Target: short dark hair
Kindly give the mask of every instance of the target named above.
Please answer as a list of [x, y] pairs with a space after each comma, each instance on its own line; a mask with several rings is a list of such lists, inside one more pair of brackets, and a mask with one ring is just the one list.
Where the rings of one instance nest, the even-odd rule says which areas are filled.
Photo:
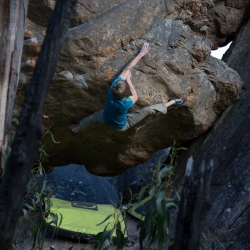
[[116, 83], [115, 83], [112, 89], [112, 93], [114, 97], [114, 98], [120, 100], [127, 96], [131, 96], [132, 94], [130, 90], [129, 86], [127, 82], [123, 80], [120, 80]]

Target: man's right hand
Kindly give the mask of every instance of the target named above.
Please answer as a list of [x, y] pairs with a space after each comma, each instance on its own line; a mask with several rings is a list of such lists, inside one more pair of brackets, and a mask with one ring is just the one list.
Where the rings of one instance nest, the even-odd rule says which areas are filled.
[[149, 44], [148, 43], [144, 43], [140, 51], [140, 53], [143, 57], [144, 56], [149, 52]]

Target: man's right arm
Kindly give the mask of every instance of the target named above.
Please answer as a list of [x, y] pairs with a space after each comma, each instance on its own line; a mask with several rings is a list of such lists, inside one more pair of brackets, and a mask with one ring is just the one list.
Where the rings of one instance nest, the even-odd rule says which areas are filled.
[[128, 64], [122, 72], [120, 76], [124, 79], [128, 79], [127, 78], [130, 72], [133, 68], [140, 60], [142, 57], [146, 55], [149, 51], [149, 45], [148, 43], [144, 43], [141, 49], [139, 54]]

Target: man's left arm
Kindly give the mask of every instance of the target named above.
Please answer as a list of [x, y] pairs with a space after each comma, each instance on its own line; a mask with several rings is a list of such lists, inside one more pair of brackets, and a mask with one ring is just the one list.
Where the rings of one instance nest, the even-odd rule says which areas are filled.
[[130, 90], [132, 94], [132, 96], [130, 96], [133, 101], [134, 105], [135, 103], [138, 99], [138, 95], [132, 83], [131, 78], [131, 72], [129, 72], [129, 73], [126, 80], [129, 86]]

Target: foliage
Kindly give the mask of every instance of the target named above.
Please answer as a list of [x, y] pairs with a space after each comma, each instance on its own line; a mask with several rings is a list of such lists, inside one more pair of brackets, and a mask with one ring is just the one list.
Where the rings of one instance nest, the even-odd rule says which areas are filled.
[[[30, 175], [30, 180], [27, 186], [23, 201], [23, 215], [20, 217], [15, 236], [12, 243], [13, 249], [17, 249], [17, 246], [22, 246], [28, 236], [33, 239], [32, 249], [43, 249], [43, 244], [46, 233], [49, 225], [46, 221], [46, 218], [50, 212], [51, 203], [50, 200], [52, 193], [51, 188], [47, 187], [47, 179], [41, 164], [38, 167], [33, 169]], [[54, 224], [58, 225], [58, 215], [53, 222]], [[54, 183], [55, 188], [57, 188], [55, 181]]]
[[[147, 244], [149, 250], [152, 246], [156, 249], [162, 250], [168, 239], [170, 223], [170, 208], [177, 208], [174, 199], [168, 198], [172, 191], [173, 177], [174, 173], [174, 169], [176, 165], [176, 161], [178, 154], [180, 150], [186, 150], [186, 148], [180, 147], [176, 147], [174, 143], [168, 156], [169, 160], [169, 165], [165, 164], [162, 164], [162, 159], [164, 155], [159, 157], [158, 162], [153, 171], [152, 183], [149, 189], [149, 194], [150, 200], [144, 213], [144, 220], [142, 220], [138, 223], [137, 227], [140, 231], [139, 235], [140, 249], [143, 249], [143, 243], [146, 238], [148, 242]], [[148, 189], [144, 186], [139, 194], [139, 198], [143, 198], [144, 192]], [[178, 194], [176, 192], [177, 198], [179, 198]]]
[[[139, 200], [143, 199], [146, 193], [150, 198], [144, 214], [145, 219], [140, 221], [137, 226], [140, 231], [139, 235], [140, 249], [143, 249], [143, 242], [147, 240], [148, 250], [153, 248], [161, 250], [168, 239], [170, 220], [170, 208], [176, 208], [175, 201], [168, 196], [171, 189], [173, 173], [178, 152], [185, 148], [178, 148], [174, 145], [169, 156], [169, 165], [162, 163], [163, 156], [159, 157], [157, 165], [152, 170], [152, 182], [148, 185], [143, 186], [136, 196]], [[22, 246], [27, 235], [32, 237], [33, 241], [32, 249], [43, 249], [43, 242], [50, 223], [52, 223], [56, 228], [52, 237], [53, 237], [60, 225], [63, 219], [62, 215], [55, 214], [50, 211], [51, 205], [50, 198], [52, 194], [52, 190], [46, 186], [48, 182], [41, 163], [48, 161], [48, 156], [44, 149], [44, 145], [41, 145], [37, 154], [36, 168], [32, 171], [23, 204], [23, 215], [20, 219], [16, 236], [13, 240], [13, 249], [17, 249], [17, 246]], [[116, 244], [116, 250], [122, 250], [125, 243], [125, 233], [120, 226], [126, 218], [126, 209], [136, 204], [128, 204], [127, 207], [120, 205], [120, 207], [114, 209], [114, 213], [110, 215], [98, 224], [106, 223], [109, 218], [113, 215], [115, 223], [108, 223], [104, 231], [96, 235], [96, 236], [90, 249], [95, 250], [108, 249], [110, 245]], [[52, 140], [57, 143], [53, 138], [53, 134], [48, 130], [47, 134], [51, 135]], [[50, 214], [52, 221], [48, 222], [46, 219]], [[55, 188], [57, 188], [56, 183], [53, 181]], [[51, 246], [51, 250], [55, 249]], [[72, 246], [69, 250], [74, 248]]]
[[[138, 223], [137, 227], [140, 231], [139, 235], [140, 249], [143, 249], [143, 243], [147, 238], [148, 244], [148, 249], [152, 249], [152, 245], [156, 250], [162, 250], [168, 239], [170, 223], [170, 208], [177, 208], [174, 200], [167, 197], [169, 193], [168, 192], [170, 189], [172, 192], [172, 179], [174, 168], [176, 165], [176, 161], [178, 154], [180, 150], [186, 150], [186, 148], [181, 148], [175, 147], [175, 142], [169, 155], [169, 165], [165, 164], [162, 164], [163, 155], [159, 157], [158, 162], [154, 169], [152, 171], [152, 183], [149, 185], [142, 186], [139, 192], [136, 196], [139, 201], [145, 198], [145, 194], [149, 189], [149, 202], [147, 202], [147, 207], [144, 212], [144, 220], [142, 220]], [[96, 249], [107, 249], [108, 245], [107, 242], [112, 242], [112, 234], [111, 230], [106, 230], [106, 228], [103, 232], [98, 234], [98, 244], [93, 246], [95, 250]], [[117, 239], [117, 249], [122, 249], [124, 242], [124, 235], [122, 238], [122, 232], [118, 230]], [[112, 230], [119, 229], [119, 220], [117, 220], [118, 223], [114, 226]], [[129, 203], [126, 207], [130, 207], [136, 205]], [[177, 196], [179, 198], [178, 193]]]
[[[150, 200], [144, 214], [145, 215], [144, 220], [142, 220], [138, 223], [137, 227], [140, 231], [139, 235], [140, 249], [143, 249], [143, 242], [146, 238], [148, 241], [148, 250], [152, 245], [158, 249], [162, 249], [168, 238], [170, 222], [170, 214], [169, 210], [173, 207], [176, 207], [174, 200], [166, 197], [166, 192], [171, 184], [171, 177], [173, 173], [173, 166], [162, 164], [161, 163], [163, 155], [158, 159], [158, 163], [154, 171], [152, 185], [149, 191]], [[172, 155], [169, 162], [173, 164], [173, 159]], [[142, 194], [140, 192], [140, 197]]]
[[[16, 230], [15, 236], [13, 237], [12, 248], [15, 249], [19, 249], [16, 247], [21, 247], [27, 239], [31, 237], [33, 241], [31, 250], [34, 249], [43, 249], [43, 245], [47, 230], [50, 224], [55, 224], [55, 233], [60, 225], [62, 220], [62, 216], [49, 212], [52, 205], [50, 199], [52, 195], [52, 189], [47, 185], [49, 181], [47, 179], [45, 172], [43, 168], [43, 163], [48, 162], [48, 155], [45, 150], [43, 145], [41, 144], [37, 152], [36, 161], [32, 170], [30, 174], [30, 178], [23, 200], [23, 213], [19, 220]], [[49, 134], [51, 138], [54, 143], [60, 143], [55, 141], [53, 135], [50, 131], [49, 128], [44, 135]], [[47, 222], [46, 218], [50, 215], [52, 219], [53, 218], [51, 222]], [[51, 181], [56, 189], [57, 189], [57, 185], [55, 181]], [[19, 120], [16, 118], [17, 122]]]
[[[94, 250], [108, 249], [109, 245], [114, 245], [114, 241], [116, 244], [116, 250], [122, 250], [125, 243], [125, 233], [122, 229], [121, 225], [125, 219], [126, 217], [126, 207], [122, 206], [118, 207], [117, 209], [113, 203], [115, 209], [113, 214], [111, 214], [108, 216], [100, 223], [97, 225], [105, 223], [112, 215], [114, 218], [115, 223], [111, 225], [111, 223], [108, 223], [105, 228], [104, 231], [97, 234], [93, 243], [92, 248]], [[115, 240], [113, 236], [115, 232], [116, 238]]]
[[[30, 174], [30, 179], [25, 192], [23, 199], [23, 205], [22, 214], [19, 219], [16, 229], [15, 234], [12, 240], [12, 249], [22, 249], [22, 246], [26, 240], [32, 238], [33, 243], [31, 249], [43, 249], [43, 244], [46, 233], [49, 225], [50, 224], [46, 222], [46, 218], [50, 212], [51, 203], [50, 198], [52, 194], [52, 189], [46, 186], [48, 182], [43, 167], [43, 163], [48, 161], [48, 155], [45, 150], [43, 145], [41, 144], [37, 152], [36, 159], [34, 166]], [[27, 82], [23, 75], [21, 75], [15, 102], [15, 107], [13, 111], [12, 122], [12, 129], [10, 135], [10, 144], [12, 143], [15, 136], [16, 130], [19, 123], [19, 119], [21, 108], [24, 98], [24, 91], [22, 91]], [[53, 142], [56, 143], [60, 143], [55, 141], [53, 134], [51, 132], [49, 127], [46, 131], [43, 136], [50, 135]], [[56, 214], [52, 223], [58, 226], [60, 220]], [[0, 169], [0, 178], [2, 178], [6, 169], [4, 164], [3, 169]], [[12, 149], [9, 147], [8, 153], [5, 157], [5, 164], [6, 163]], [[53, 182], [56, 189], [57, 187], [56, 182]]]

